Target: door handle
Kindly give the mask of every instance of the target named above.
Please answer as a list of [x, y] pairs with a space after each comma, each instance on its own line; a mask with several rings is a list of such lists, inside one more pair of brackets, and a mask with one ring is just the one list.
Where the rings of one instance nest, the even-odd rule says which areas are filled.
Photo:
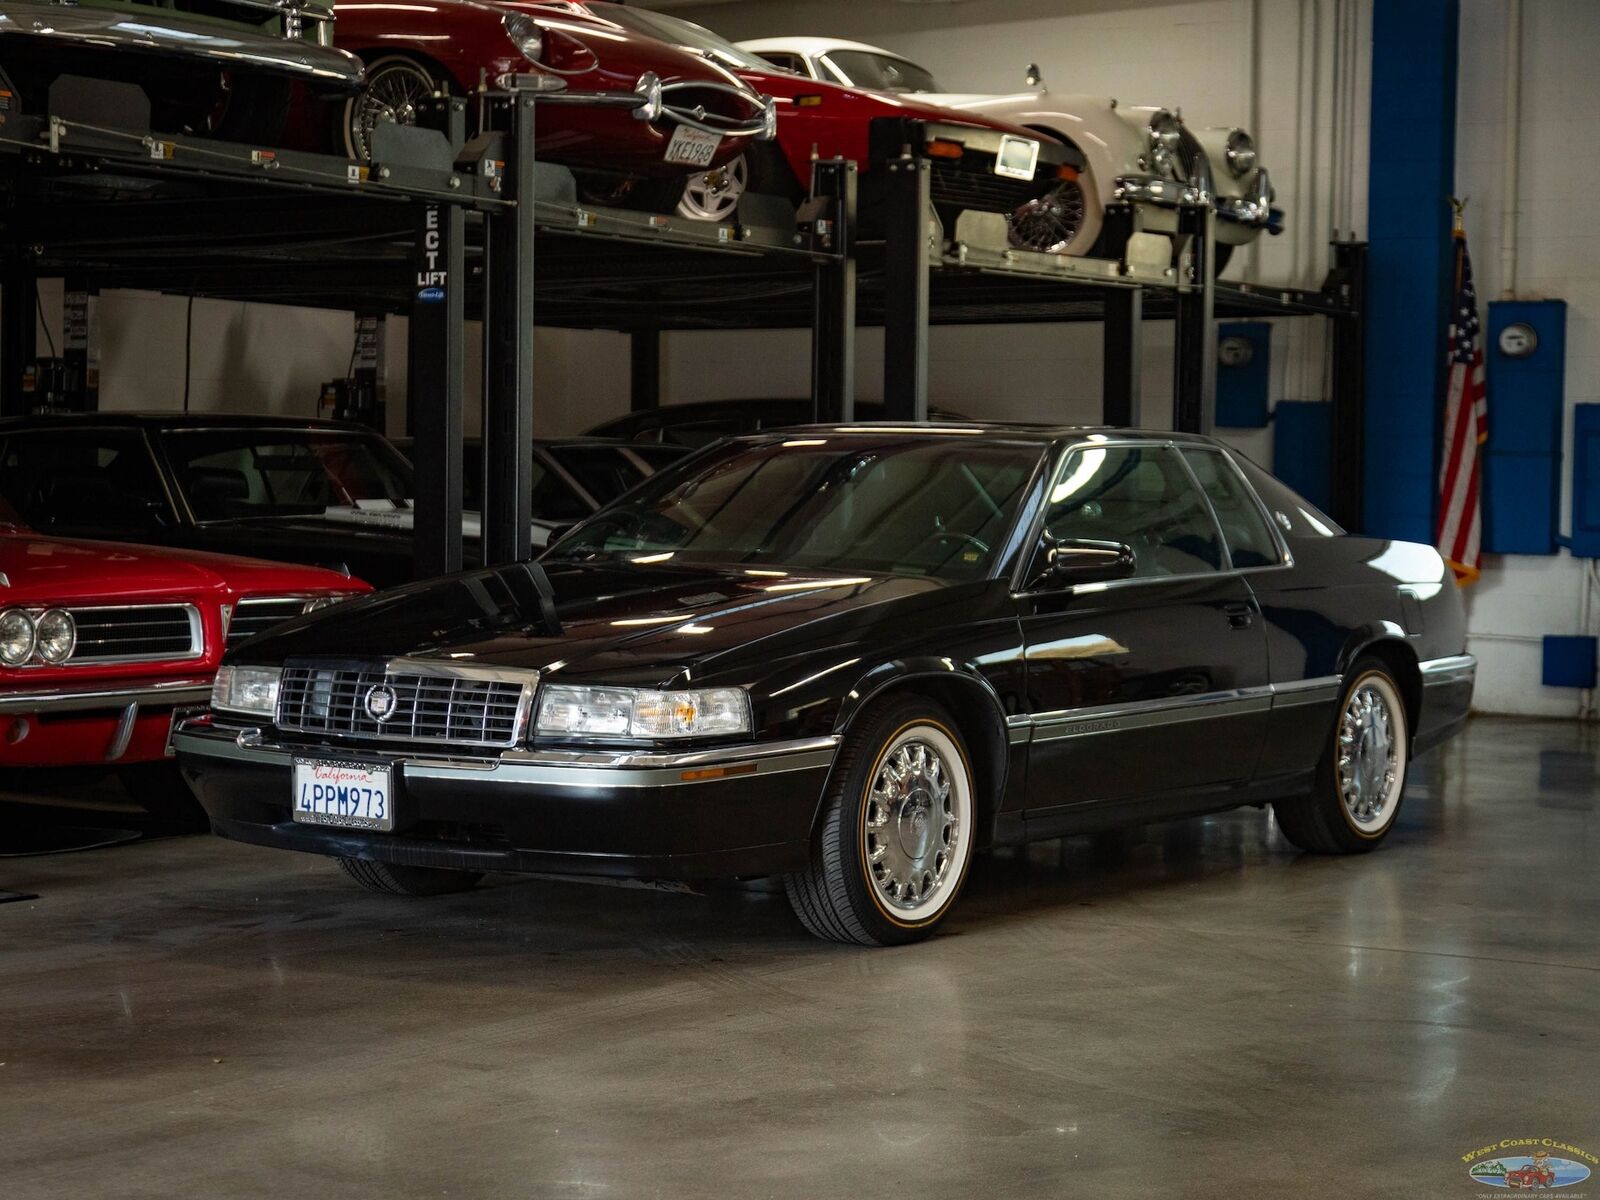
[[1224, 606], [1223, 610], [1228, 619], [1230, 626], [1236, 629], [1248, 629], [1253, 625], [1255, 610], [1253, 606], [1247, 603], [1232, 603]]

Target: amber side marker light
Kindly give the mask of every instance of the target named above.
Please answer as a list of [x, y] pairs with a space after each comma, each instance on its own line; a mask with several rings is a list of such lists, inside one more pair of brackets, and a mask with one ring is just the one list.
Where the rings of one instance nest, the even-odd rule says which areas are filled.
[[925, 150], [930, 157], [950, 159], [960, 159], [964, 153], [964, 147], [960, 143], [944, 139], [934, 139], [926, 143]]
[[747, 763], [728, 766], [702, 768], [683, 771], [680, 776], [682, 782], [696, 782], [754, 773], [757, 769], [757, 763]]
[[807, 94], [795, 97], [794, 104], [798, 107], [803, 108], [818, 107], [822, 105], [823, 101], [823, 96], [819, 94]]
[[1077, 168], [1070, 164], [1060, 164], [1057, 169], [1057, 177], [1061, 180], [1067, 182], [1075, 182], [1079, 177], [1079, 172]]

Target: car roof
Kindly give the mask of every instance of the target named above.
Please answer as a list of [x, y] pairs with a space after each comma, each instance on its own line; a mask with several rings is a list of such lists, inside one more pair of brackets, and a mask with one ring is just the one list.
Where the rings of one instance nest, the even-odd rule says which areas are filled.
[[753, 442], [780, 440], [795, 434], [843, 436], [849, 435], [922, 437], [929, 440], [946, 437], [968, 437], [979, 443], [1024, 443], [1044, 445], [1098, 438], [1114, 441], [1180, 442], [1211, 446], [1220, 445], [1215, 440], [1198, 434], [1107, 426], [1044, 424], [1040, 423], [955, 421], [905, 422], [874, 421], [869, 423], [824, 423], [788, 426], [740, 435], [735, 440]]
[[256, 416], [226, 413], [183, 413], [130, 411], [31, 415], [0, 420], [0, 430], [35, 428], [109, 427], [151, 429], [306, 429], [328, 431], [369, 433], [378, 436], [377, 431], [357, 423], [282, 416]]
[[881, 47], [850, 40], [809, 36], [790, 36], [785, 37], [748, 39], [737, 43], [741, 48], [753, 51], [762, 50], [786, 51], [804, 54], [818, 54], [836, 51], [855, 51], [871, 53], [906, 61], [912, 60]]

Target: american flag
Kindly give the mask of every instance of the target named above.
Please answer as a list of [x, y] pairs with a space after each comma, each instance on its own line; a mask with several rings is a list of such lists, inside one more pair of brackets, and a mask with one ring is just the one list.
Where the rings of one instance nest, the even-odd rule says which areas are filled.
[[1437, 546], [1462, 586], [1477, 580], [1480, 570], [1481, 513], [1481, 446], [1488, 437], [1487, 398], [1483, 349], [1480, 340], [1481, 329], [1466, 240], [1461, 228], [1454, 232], [1454, 300], [1449, 334], [1447, 395], [1444, 428], [1444, 452], [1441, 464]]

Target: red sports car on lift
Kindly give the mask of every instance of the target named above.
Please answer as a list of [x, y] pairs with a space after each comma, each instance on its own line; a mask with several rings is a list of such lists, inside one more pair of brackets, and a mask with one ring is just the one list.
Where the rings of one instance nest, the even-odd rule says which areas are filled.
[[[933, 173], [934, 199], [944, 207], [1008, 212], [1056, 186], [1057, 167], [1038, 162], [1039, 134], [1017, 126], [899, 96], [817, 82], [787, 73], [696, 24], [630, 5], [579, 0], [445, 0], [400, 4], [379, 0], [339, 0], [336, 41], [367, 61], [367, 89], [346, 107], [345, 135], [351, 156], [369, 157], [371, 130], [382, 121], [414, 122], [418, 101], [441, 90], [468, 97], [504, 90], [515, 75], [564, 90], [540, 93], [537, 151], [541, 157], [575, 168], [590, 201], [641, 207], [715, 222], [731, 218], [746, 192], [770, 193], [795, 202], [809, 190], [812, 157], [869, 161], [870, 122], [877, 117], [911, 117], [982, 132], [987, 137], [945, 141]], [[646, 72], [662, 83], [658, 117], [644, 102]], [[869, 207], [873, 181], [865, 180], [863, 193]]]
[[413, 123], [421, 101], [439, 92], [482, 99], [468, 116], [479, 127], [493, 123], [488, 94], [528, 88], [539, 94], [535, 147], [539, 157], [574, 168], [598, 201], [636, 179], [666, 176], [680, 181], [688, 170], [716, 167], [737, 155], [750, 138], [772, 137], [775, 120], [772, 103], [728, 70], [702, 56], [629, 31], [590, 13], [583, 5], [556, 2], [513, 6], [466, 0], [431, 0], [427, 3], [391, 3], [378, 0], [342, 0], [337, 5], [337, 42], [367, 64], [365, 88], [344, 106], [341, 134], [347, 154], [363, 160], [372, 158], [371, 132], [383, 122]]
[[47, 537], [26, 529], [0, 500], [0, 767], [113, 766], [141, 804], [172, 815], [193, 811], [189, 792], [168, 760], [168, 737], [176, 715], [187, 707], [207, 705], [224, 650], [289, 618], [371, 589], [365, 583], [328, 570], [208, 554]]

